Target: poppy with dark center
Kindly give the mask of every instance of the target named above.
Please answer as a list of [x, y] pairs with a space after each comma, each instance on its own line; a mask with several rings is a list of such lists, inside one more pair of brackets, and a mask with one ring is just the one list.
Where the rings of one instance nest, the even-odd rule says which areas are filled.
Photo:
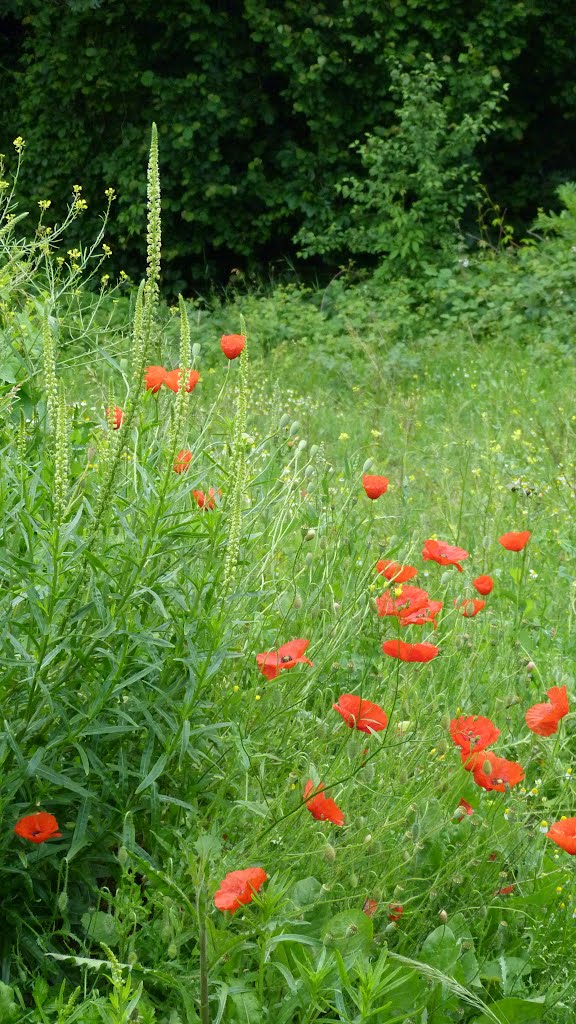
[[400, 919], [404, 912], [404, 906], [398, 903], [390, 903], [388, 910], [388, 917], [390, 921], [395, 923]]
[[416, 662], [425, 663], [434, 659], [439, 653], [439, 648], [433, 644], [427, 643], [406, 643], [397, 639], [391, 639], [384, 642], [382, 646], [383, 652], [388, 655], [399, 659], [406, 662]]
[[562, 819], [552, 824], [546, 836], [568, 853], [572, 855], [576, 855], [576, 817]]
[[276, 679], [281, 669], [289, 669], [298, 663], [305, 663], [312, 666], [312, 662], [303, 654], [309, 645], [309, 641], [305, 639], [297, 639], [284, 644], [275, 651], [258, 654], [256, 658], [257, 664], [261, 672], [270, 680]]
[[391, 616], [399, 617], [404, 614], [409, 614], [428, 605], [429, 597], [427, 591], [410, 585], [406, 586], [401, 585], [392, 590], [388, 590], [376, 599], [377, 612], [380, 617]]
[[512, 531], [502, 535], [498, 538], [498, 542], [507, 550], [517, 552], [523, 549], [526, 545], [531, 536], [531, 531], [524, 531], [516, 532]]
[[160, 366], [149, 366], [146, 368], [144, 381], [146, 390], [148, 390], [154, 393], [158, 392], [164, 382], [166, 375], [166, 371], [164, 367]]
[[[167, 372], [166, 371], [163, 383], [176, 394], [179, 390], [182, 371], [178, 368]], [[192, 391], [200, 379], [200, 373], [195, 370], [185, 371], [188, 375], [185, 389], [188, 393]]]
[[222, 911], [228, 911], [233, 914], [242, 906], [251, 902], [254, 894], [258, 892], [268, 877], [265, 871], [258, 867], [252, 867], [247, 869], [231, 872], [226, 875], [214, 896], [214, 901], [216, 908]]
[[443, 606], [443, 602], [433, 600], [429, 600], [425, 606], [412, 611], [408, 609], [405, 611], [401, 611], [398, 617], [401, 626], [416, 625], [423, 625], [430, 622], [437, 628], [436, 617]]
[[246, 337], [242, 335], [233, 334], [235, 335], [226, 335], [221, 337], [221, 347], [224, 354], [230, 361], [238, 357], [244, 349], [246, 341]]
[[524, 779], [524, 771], [520, 764], [497, 756], [490, 751], [484, 750], [482, 754], [476, 753], [477, 760], [473, 772], [474, 780], [478, 786], [490, 791], [504, 792]]
[[337, 703], [332, 706], [339, 713], [350, 728], [354, 728], [365, 733], [376, 732], [386, 729], [388, 722], [388, 718], [384, 711], [377, 705], [356, 695], [350, 694], [342, 694]]
[[500, 731], [489, 718], [478, 716], [460, 716], [450, 721], [450, 735], [455, 745], [468, 755], [484, 749], [496, 742], [500, 735]]
[[491, 576], [487, 575], [481, 575], [471, 582], [472, 584], [480, 595], [485, 596], [491, 593], [494, 585], [494, 582]]
[[[211, 487], [207, 494], [199, 490], [193, 490], [193, 496], [199, 508], [214, 509], [216, 506], [216, 493], [215, 489]], [[218, 488], [218, 498], [222, 496], [222, 491]]]
[[376, 571], [386, 577], [386, 579], [391, 580], [398, 584], [404, 583], [413, 578], [417, 575], [418, 570], [414, 567], [387, 560], [379, 560], [376, 565]]
[[547, 692], [550, 701], [537, 704], [528, 709], [525, 715], [526, 724], [531, 731], [542, 736], [549, 736], [557, 732], [559, 722], [569, 711], [566, 686], [550, 688]]
[[193, 457], [192, 452], [186, 449], [182, 449], [176, 457], [173, 467], [174, 472], [180, 474], [188, 469], [190, 463]]
[[112, 420], [112, 428], [116, 430], [120, 428], [123, 418], [124, 414], [121, 408], [115, 406], [113, 410], [110, 408], [106, 408], [106, 416], [108, 421]]
[[321, 781], [315, 790], [312, 780], [308, 780], [305, 786], [304, 793], [307, 808], [315, 819], [323, 821], [327, 820], [338, 826], [343, 826], [344, 822], [344, 815], [333, 799], [324, 796], [323, 791], [325, 787]]
[[26, 839], [36, 844], [40, 844], [51, 838], [59, 838], [61, 835], [56, 817], [50, 813], [41, 811], [21, 818], [15, 825], [14, 832], [21, 837]]
[[385, 493], [388, 487], [389, 479], [384, 476], [364, 474], [362, 478], [363, 487], [368, 498], [375, 500]]
[[377, 901], [371, 898], [367, 898], [364, 903], [363, 908], [363, 913], [369, 917], [373, 917], [377, 909], [378, 905]]
[[454, 603], [455, 606], [460, 608], [463, 616], [468, 618], [475, 617], [479, 612], [485, 608], [486, 602], [480, 599], [466, 599], [459, 603], [455, 598]]
[[461, 573], [463, 570], [459, 563], [469, 557], [469, 552], [459, 547], [451, 545], [445, 542], [431, 539], [424, 541], [422, 556], [424, 560], [432, 560], [443, 566], [454, 565]]

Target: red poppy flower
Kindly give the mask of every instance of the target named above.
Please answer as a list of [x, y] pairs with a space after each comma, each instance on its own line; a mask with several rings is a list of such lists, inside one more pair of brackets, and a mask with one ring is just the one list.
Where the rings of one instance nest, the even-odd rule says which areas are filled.
[[388, 487], [389, 479], [383, 476], [364, 474], [362, 478], [363, 487], [368, 498], [375, 500], [385, 493]]
[[469, 553], [465, 550], [459, 547], [450, 545], [442, 541], [429, 539], [424, 542], [422, 556], [424, 560], [432, 560], [441, 565], [454, 565], [459, 571], [463, 571], [459, 562], [469, 557]]
[[505, 534], [499, 537], [498, 541], [506, 550], [518, 552], [524, 548], [531, 536], [531, 531], [512, 532], [505, 533]]
[[[308, 809], [315, 819], [320, 820], [327, 820], [338, 826], [344, 825], [344, 815], [333, 799], [323, 796], [324, 784], [320, 782], [316, 790], [313, 783], [310, 779], [306, 784], [304, 791], [304, 799], [307, 800], [306, 805]], [[306, 799], [313, 794], [310, 799]]]
[[176, 457], [173, 467], [174, 472], [179, 474], [187, 470], [193, 457], [192, 452], [186, 449], [182, 449]]
[[354, 728], [365, 733], [376, 732], [386, 729], [388, 722], [388, 718], [384, 711], [376, 704], [352, 694], [342, 694], [337, 703], [332, 706], [339, 713], [350, 728]]
[[363, 913], [369, 917], [373, 917], [377, 909], [378, 905], [377, 901], [371, 898], [367, 898], [364, 903], [363, 908]]
[[526, 724], [531, 731], [542, 736], [548, 736], [557, 732], [559, 722], [569, 711], [566, 689], [564, 685], [563, 687], [553, 687], [546, 692], [551, 701], [536, 704], [528, 709], [525, 715]]
[[122, 410], [116, 405], [113, 410], [106, 408], [106, 415], [107, 419], [113, 418], [112, 425], [113, 429], [119, 429], [121, 425], [123, 418], [124, 414]]
[[281, 670], [291, 668], [298, 663], [306, 663], [312, 667], [312, 662], [303, 655], [309, 645], [309, 641], [304, 639], [295, 639], [283, 645], [276, 651], [258, 654], [256, 658], [257, 664], [261, 672], [270, 680], [275, 679]]
[[508, 895], [512, 893], [515, 889], [515, 885], [511, 884], [500, 889], [496, 891], [495, 895]]
[[404, 912], [404, 906], [398, 903], [390, 903], [388, 910], [388, 917], [391, 922], [396, 922], [400, 919]]
[[405, 614], [409, 614], [427, 605], [429, 599], [427, 591], [413, 586], [398, 586], [393, 591], [389, 590], [375, 600], [379, 617], [390, 616], [399, 617]]
[[149, 390], [153, 393], [158, 392], [164, 382], [166, 375], [166, 370], [161, 366], [150, 366], [146, 368], [144, 381], [146, 390]]
[[399, 659], [406, 662], [428, 662], [435, 658], [439, 653], [439, 648], [432, 644], [428, 643], [406, 643], [397, 639], [392, 639], [384, 642], [382, 646], [383, 652], [388, 655]]
[[473, 815], [474, 811], [473, 807], [463, 798], [459, 802], [458, 807], [453, 817], [456, 817], [460, 822], [464, 817]]
[[41, 811], [21, 818], [15, 825], [14, 832], [18, 835], [36, 844], [40, 844], [51, 838], [59, 838], [61, 834], [57, 820], [53, 814]]
[[392, 580], [398, 584], [404, 583], [413, 578], [417, 575], [418, 570], [414, 567], [387, 560], [379, 560], [376, 565], [376, 571], [385, 576], [388, 580]]
[[548, 697], [551, 702], [556, 708], [560, 716], [563, 717], [569, 713], [569, 706], [566, 686], [557, 687], [555, 686], [546, 691]]
[[[214, 509], [216, 506], [215, 489], [210, 487], [208, 494], [205, 493], [199, 490], [193, 490], [193, 496], [200, 508]], [[222, 491], [218, 488], [218, 497], [221, 498]]]
[[235, 335], [226, 335], [221, 337], [221, 347], [224, 354], [230, 361], [238, 357], [244, 349], [246, 341], [246, 337], [242, 335]]
[[569, 818], [553, 823], [546, 835], [549, 838], [567, 852], [572, 855], [576, 854], [576, 818]]
[[252, 867], [247, 869], [231, 872], [226, 875], [214, 897], [214, 902], [217, 909], [234, 913], [242, 906], [251, 902], [255, 893], [260, 889], [268, 877], [264, 870], [258, 867]]
[[[176, 393], [178, 392], [180, 384], [181, 374], [181, 370], [177, 368], [173, 370], [166, 372], [163, 383], [170, 389]], [[191, 370], [186, 372], [188, 373], [188, 378], [186, 386], [186, 392], [190, 392], [194, 389], [200, 378], [199, 372], [195, 370]]]
[[490, 719], [480, 716], [461, 716], [450, 721], [450, 734], [453, 741], [464, 752], [468, 755], [484, 749], [495, 742], [500, 735], [500, 731]]
[[457, 600], [454, 600], [454, 605], [460, 608], [463, 616], [469, 618], [474, 617], [485, 607], [486, 602], [480, 599], [466, 599], [459, 604], [458, 604]]
[[412, 611], [409, 609], [405, 611], [401, 611], [398, 617], [402, 626], [413, 625], [422, 625], [431, 621], [437, 629], [436, 616], [443, 607], [443, 602], [431, 600], [424, 606]]
[[477, 764], [483, 764], [483, 748], [475, 752], [471, 753], [461, 748], [460, 753], [462, 764], [466, 771], [474, 771]]
[[524, 771], [520, 764], [498, 757], [490, 751], [484, 750], [481, 756], [477, 755], [477, 761], [473, 770], [474, 779], [477, 785], [487, 790], [492, 791], [504, 792], [524, 779]]
[[491, 576], [487, 575], [481, 575], [471, 582], [472, 584], [480, 595], [485, 596], [491, 593], [494, 585], [494, 582]]

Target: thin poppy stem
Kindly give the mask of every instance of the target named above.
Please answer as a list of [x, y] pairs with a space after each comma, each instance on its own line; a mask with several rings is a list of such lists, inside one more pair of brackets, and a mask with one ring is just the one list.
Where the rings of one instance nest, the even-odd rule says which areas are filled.
[[199, 881], [197, 892], [196, 907], [198, 920], [199, 934], [199, 959], [200, 981], [200, 1018], [201, 1024], [210, 1024], [208, 963], [207, 948], [205, 902], [203, 889], [204, 885], [203, 881]]
[[525, 575], [525, 571], [527, 556], [527, 543], [522, 550], [522, 555], [519, 578], [518, 579], [516, 606], [516, 627], [520, 626], [521, 618], [521, 613], [520, 606], [522, 591]]

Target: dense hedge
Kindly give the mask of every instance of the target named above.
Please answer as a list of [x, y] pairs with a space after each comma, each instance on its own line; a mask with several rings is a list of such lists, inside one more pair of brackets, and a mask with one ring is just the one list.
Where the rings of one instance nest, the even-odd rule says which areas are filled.
[[8, 151], [14, 134], [23, 134], [28, 142], [23, 183], [31, 201], [47, 196], [63, 201], [72, 183], [81, 182], [93, 212], [105, 187], [113, 184], [119, 193], [114, 240], [127, 270], [136, 270], [143, 228], [142, 179], [151, 120], [159, 123], [167, 246], [164, 254], [168, 284], [185, 288], [207, 276], [226, 277], [234, 266], [244, 269], [259, 259], [289, 253], [295, 231], [327, 224], [333, 207], [336, 181], [358, 169], [358, 155], [348, 147], [366, 132], [385, 131], [392, 121], [393, 105], [389, 90], [389, 57], [411, 64], [426, 52], [442, 63], [462, 110], [475, 109], [487, 87], [505, 79], [512, 85], [499, 130], [481, 154], [484, 176], [495, 198], [521, 217], [549, 200], [556, 181], [576, 176], [576, 149], [571, 129], [576, 110], [576, 73], [573, 63], [575, 23], [564, 0], [527, 0], [503, 5], [500, 0], [358, 0], [183, 0], [138, 0], [138, 4], [115, 0], [0, 0], [0, 85], [11, 109], [1, 124], [0, 150]]

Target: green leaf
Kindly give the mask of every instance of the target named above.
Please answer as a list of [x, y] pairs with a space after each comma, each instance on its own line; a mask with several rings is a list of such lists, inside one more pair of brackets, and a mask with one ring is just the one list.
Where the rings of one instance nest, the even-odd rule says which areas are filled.
[[[541, 1021], [545, 1008], [544, 1002], [513, 997], [508, 997], [490, 1005], [490, 1009], [501, 1024], [537, 1024]], [[472, 1024], [491, 1024], [490, 1019], [485, 1013], [473, 1020]]]
[[459, 946], [453, 933], [450, 928], [441, 925], [428, 935], [423, 944], [420, 953], [420, 959], [441, 972], [451, 974], [459, 958]]

